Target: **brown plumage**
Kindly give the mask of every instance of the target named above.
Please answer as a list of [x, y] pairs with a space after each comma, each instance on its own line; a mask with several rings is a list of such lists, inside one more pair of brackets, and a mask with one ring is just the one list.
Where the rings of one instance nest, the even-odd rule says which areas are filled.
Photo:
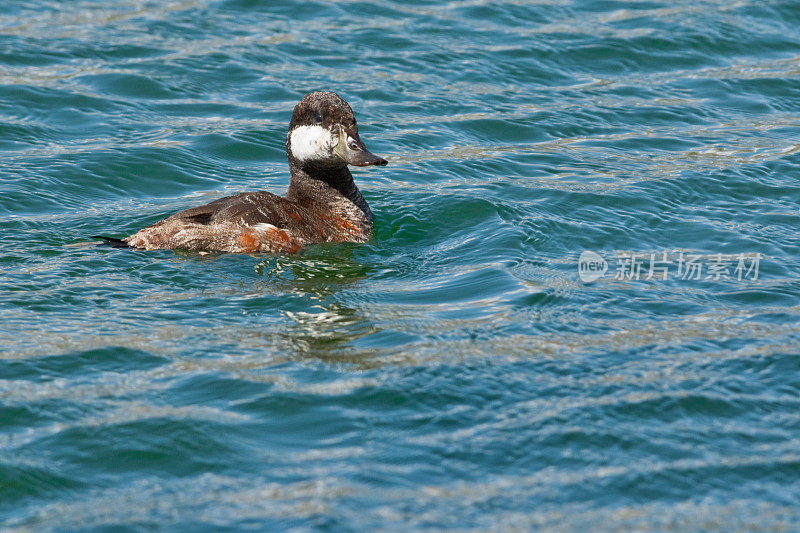
[[308, 93], [295, 107], [287, 136], [286, 145], [291, 174], [290, 185], [285, 198], [263, 191], [242, 193], [216, 200], [208, 204], [184, 210], [143, 229], [121, 241], [108, 238], [109, 242], [145, 249], [172, 249], [248, 253], [294, 253], [306, 244], [328, 242], [366, 242], [370, 238], [373, 218], [372, 212], [355, 184], [347, 165], [385, 165], [387, 161], [370, 153], [359, 138], [355, 118], [349, 105], [335, 93]]

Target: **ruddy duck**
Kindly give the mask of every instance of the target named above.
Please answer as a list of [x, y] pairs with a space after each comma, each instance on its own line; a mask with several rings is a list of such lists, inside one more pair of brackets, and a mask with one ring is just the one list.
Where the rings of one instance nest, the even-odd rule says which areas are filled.
[[242, 193], [216, 200], [208, 204], [183, 210], [149, 226], [124, 239], [98, 237], [113, 245], [144, 249], [172, 249], [245, 253], [295, 253], [305, 244], [331, 242], [366, 242], [370, 237], [374, 216], [354, 181], [348, 166], [386, 165], [388, 161], [369, 152], [360, 138], [352, 109], [344, 99], [332, 92], [313, 92], [304, 96], [294, 109], [286, 139], [286, 148], [291, 176], [288, 190], [285, 197], [262, 191]]

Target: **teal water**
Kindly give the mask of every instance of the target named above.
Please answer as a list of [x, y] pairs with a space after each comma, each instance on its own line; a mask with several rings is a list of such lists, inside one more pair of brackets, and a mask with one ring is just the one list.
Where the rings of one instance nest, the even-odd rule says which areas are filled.
[[[83, 0], [71, 2], [6, 0], [0, 8], [0, 521], [3, 530], [531, 530], [787, 530], [800, 523], [800, 7], [789, 1], [468, 1], [447, 3], [379, 0], [291, 3], [244, 0]], [[87, 244], [91, 234], [125, 235], [180, 209], [243, 190], [285, 191], [288, 179], [283, 143], [292, 107], [306, 91], [335, 89], [353, 105], [367, 147], [390, 160], [389, 166], [355, 171], [356, 179], [378, 219], [371, 244], [309, 247], [297, 256], [206, 255], [119, 250]], [[579, 277], [579, 256], [588, 249], [607, 261], [608, 271], [592, 283]], [[692, 256], [704, 268], [699, 279], [677, 275], [679, 262]], [[663, 255], [668, 277], [649, 275], [650, 254]], [[624, 269], [634, 253], [642, 271]]]

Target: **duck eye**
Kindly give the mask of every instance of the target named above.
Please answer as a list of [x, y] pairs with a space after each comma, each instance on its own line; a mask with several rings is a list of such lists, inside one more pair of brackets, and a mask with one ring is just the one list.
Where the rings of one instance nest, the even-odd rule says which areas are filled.
[[318, 112], [316, 115], [315, 119], [318, 124], [320, 124], [323, 122], [323, 118], [321, 113]]

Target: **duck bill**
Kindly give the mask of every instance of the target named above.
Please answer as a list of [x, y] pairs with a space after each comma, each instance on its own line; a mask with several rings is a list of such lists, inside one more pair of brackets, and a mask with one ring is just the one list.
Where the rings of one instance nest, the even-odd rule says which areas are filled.
[[333, 151], [339, 157], [349, 165], [360, 166], [385, 166], [388, 162], [384, 159], [368, 151], [356, 133], [355, 136], [349, 136], [345, 130], [340, 125], [339, 130], [339, 141]]

